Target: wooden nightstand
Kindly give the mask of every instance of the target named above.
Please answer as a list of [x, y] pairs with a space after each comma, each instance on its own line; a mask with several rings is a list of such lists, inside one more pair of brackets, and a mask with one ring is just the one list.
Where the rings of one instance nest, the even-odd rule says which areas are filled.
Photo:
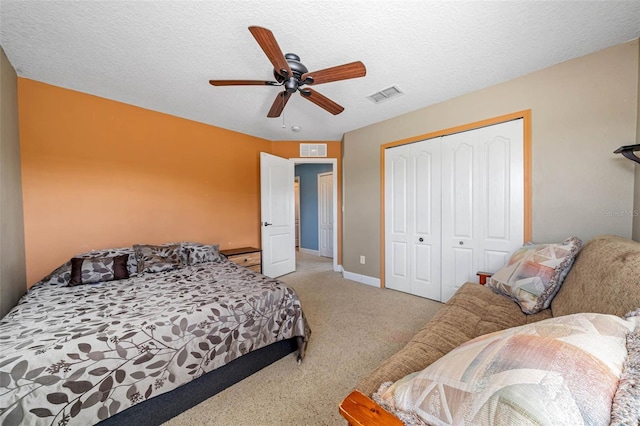
[[231, 261], [237, 264], [248, 268], [256, 272], [262, 273], [261, 262], [261, 250], [253, 247], [243, 247], [239, 248], [220, 250], [220, 253], [226, 256]]

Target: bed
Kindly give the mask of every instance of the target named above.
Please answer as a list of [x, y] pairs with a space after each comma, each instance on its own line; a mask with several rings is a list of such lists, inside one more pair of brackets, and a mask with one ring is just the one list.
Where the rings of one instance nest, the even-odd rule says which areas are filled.
[[77, 255], [29, 290], [18, 303], [0, 322], [0, 423], [4, 425], [93, 424], [126, 417], [127, 409], [135, 410], [185, 386], [201, 383], [208, 376], [242, 362], [243, 357], [257, 361], [255, 354], [277, 345], [281, 353], [288, 353], [296, 344], [298, 364], [303, 358], [310, 331], [298, 297], [294, 290], [283, 283], [232, 263], [219, 253], [217, 246], [194, 243], [173, 243], [160, 246], [138, 245], [132, 247], [89, 252]]

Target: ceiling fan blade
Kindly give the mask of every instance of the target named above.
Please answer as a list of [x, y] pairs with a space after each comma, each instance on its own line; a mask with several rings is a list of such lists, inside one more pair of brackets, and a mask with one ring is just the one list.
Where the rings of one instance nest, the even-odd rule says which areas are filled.
[[275, 118], [280, 116], [285, 106], [291, 95], [291, 93], [285, 91], [278, 93], [278, 94], [271, 108], [268, 113], [267, 117], [271, 118]]
[[280, 84], [274, 81], [250, 80], [209, 80], [209, 83], [214, 86], [225, 86], [248, 85], [264, 85], [275, 86]]
[[268, 29], [256, 26], [251, 26], [248, 28], [276, 70], [282, 75], [287, 76], [291, 76], [291, 69], [272, 32]]
[[299, 90], [302, 96], [334, 115], [340, 114], [344, 109], [344, 108], [330, 99], [313, 90], [309, 88]]
[[309, 84], [319, 84], [336, 81], [354, 78], [362, 77], [366, 75], [366, 69], [363, 63], [359, 61], [350, 63], [325, 69], [313, 72], [304, 73], [301, 77], [302, 82], [308, 77], [313, 77], [313, 83], [306, 83]]

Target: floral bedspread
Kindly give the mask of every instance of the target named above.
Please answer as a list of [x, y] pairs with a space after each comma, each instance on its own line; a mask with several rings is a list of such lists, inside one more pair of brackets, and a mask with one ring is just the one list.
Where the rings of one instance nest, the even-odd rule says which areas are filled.
[[131, 406], [173, 389], [233, 360], [243, 354], [281, 340], [297, 336], [308, 337], [309, 331], [298, 297], [294, 290], [277, 280], [263, 276], [226, 261], [200, 264], [162, 273], [143, 274], [124, 280], [71, 287], [47, 284], [35, 285], [0, 322], [0, 425], [94, 424]]

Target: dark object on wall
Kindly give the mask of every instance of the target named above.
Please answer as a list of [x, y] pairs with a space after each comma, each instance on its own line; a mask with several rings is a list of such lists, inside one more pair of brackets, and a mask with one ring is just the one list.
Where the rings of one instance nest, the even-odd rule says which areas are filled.
[[272, 32], [265, 28], [254, 26], [248, 28], [274, 67], [273, 73], [276, 81], [248, 80], [210, 80], [209, 83], [214, 86], [258, 85], [283, 86], [284, 90], [278, 94], [267, 116], [272, 118], [280, 116], [291, 94], [299, 91], [303, 98], [307, 99], [334, 115], [341, 113], [345, 108], [310, 88], [303, 88], [304, 85], [313, 85], [366, 76], [366, 69], [363, 63], [358, 61], [329, 68], [309, 73], [307, 68], [301, 63], [298, 55], [291, 53], [283, 54]]
[[640, 151], [640, 144], [636, 144], [634, 145], [630, 145], [622, 146], [614, 151], [614, 153], [620, 153], [627, 158], [640, 164], [640, 157], [636, 156], [633, 151]]

